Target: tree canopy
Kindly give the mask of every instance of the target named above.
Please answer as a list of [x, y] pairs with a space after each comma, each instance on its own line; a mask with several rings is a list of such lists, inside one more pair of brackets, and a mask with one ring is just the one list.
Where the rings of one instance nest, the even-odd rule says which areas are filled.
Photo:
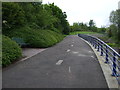
[[23, 26], [27, 25], [31, 28], [36, 29], [34, 28], [41, 29], [47, 29], [52, 30], [58, 32], [60, 32], [64, 34], [69, 34], [69, 24], [67, 20], [66, 21], [67, 16], [66, 13], [61, 10], [58, 6], [54, 5], [54, 3], [50, 4], [42, 4], [42, 2], [18, 2], [20, 3], [16, 2], [3, 2], [2, 5], [2, 11], [3, 21], [2, 19], [3, 23], [3, 34], [5, 34], [14, 29], [15, 31], [15, 28], [19, 28]]
[[112, 11], [110, 14], [110, 15], [109, 19], [112, 24], [111, 26], [110, 24], [109, 30], [112, 34], [113, 32], [113, 36], [116, 37], [117, 40], [120, 41], [120, 9], [119, 9], [115, 11]]

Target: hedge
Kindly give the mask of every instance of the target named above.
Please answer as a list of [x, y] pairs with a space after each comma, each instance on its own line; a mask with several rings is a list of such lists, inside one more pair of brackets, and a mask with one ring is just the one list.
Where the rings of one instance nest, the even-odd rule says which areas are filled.
[[15, 31], [11, 33], [8, 35], [12, 38], [13, 37], [23, 38], [25, 42], [30, 44], [31, 47], [40, 48], [48, 47], [53, 45], [57, 43], [62, 40], [64, 36], [60, 33], [55, 32], [50, 30], [32, 30], [31, 28], [27, 27], [22, 27], [24, 28], [20, 28], [19, 30], [13, 30]]
[[22, 50], [21, 49], [16, 42], [12, 41], [11, 39], [6, 36], [2, 35], [2, 65], [3, 67], [8, 65], [15, 61], [17, 59], [22, 56]]

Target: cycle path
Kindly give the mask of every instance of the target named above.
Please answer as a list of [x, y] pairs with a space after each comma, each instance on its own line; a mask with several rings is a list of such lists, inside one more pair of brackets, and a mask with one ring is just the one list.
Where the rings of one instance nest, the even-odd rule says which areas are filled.
[[48, 48], [44, 51], [28, 59], [10, 66], [4, 69], [3, 70], [3, 76], [2, 78], [3, 88], [108, 88], [106, 81], [101, 68], [97, 59], [97, 58], [89, 45], [86, 43], [76, 35], [71, 35], [69, 36], [68, 36], [62, 41], [56, 45], [55, 45], [52, 47]]

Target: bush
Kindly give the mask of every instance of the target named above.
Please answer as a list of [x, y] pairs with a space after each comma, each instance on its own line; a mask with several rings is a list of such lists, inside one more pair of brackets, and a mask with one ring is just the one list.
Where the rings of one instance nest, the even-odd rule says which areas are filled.
[[114, 47], [120, 47], [120, 44], [114, 43], [107, 43], [109, 46]]
[[63, 39], [63, 35], [60, 33], [55, 32], [50, 30], [37, 30], [39, 29], [35, 30], [30, 29], [32, 28], [26, 27], [22, 27], [24, 28], [20, 28], [20, 30], [13, 30], [15, 31], [8, 35], [12, 38], [12, 37], [16, 37], [23, 38], [25, 42], [30, 44], [31, 47], [42, 47], [42, 48], [51, 46], [55, 44]]
[[21, 51], [22, 53], [21, 49], [16, 42], [13, 41], [9, 38], [5, 36], [2, 36], [2, 66], [6, 66], [10, 64], [18, 58], [21, 57], [22, 54]]

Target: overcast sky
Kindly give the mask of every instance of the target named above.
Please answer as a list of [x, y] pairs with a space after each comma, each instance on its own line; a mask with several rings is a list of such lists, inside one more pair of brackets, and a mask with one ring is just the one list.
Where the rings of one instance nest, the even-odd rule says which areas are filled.
[[54, 4], [61, 8], [63, 12], [65, 11], [67, 15], [67, 19], [69, 22], [71, 26], [73, 23], [74, 22], [82, 22], [86, 23], [89, 22], [90, 19], [93, 19], [96, 24], [96, 26], [100, 27], [103, 26], [108, 26], [109, 24], [109, 16], [111, 11], [114, 10], [118, 9], [118, 3], [120, 0], [43, 0], [43, 4], [47, 3], [50, 2], [48, 3], [53, 3], [54, 1]]

